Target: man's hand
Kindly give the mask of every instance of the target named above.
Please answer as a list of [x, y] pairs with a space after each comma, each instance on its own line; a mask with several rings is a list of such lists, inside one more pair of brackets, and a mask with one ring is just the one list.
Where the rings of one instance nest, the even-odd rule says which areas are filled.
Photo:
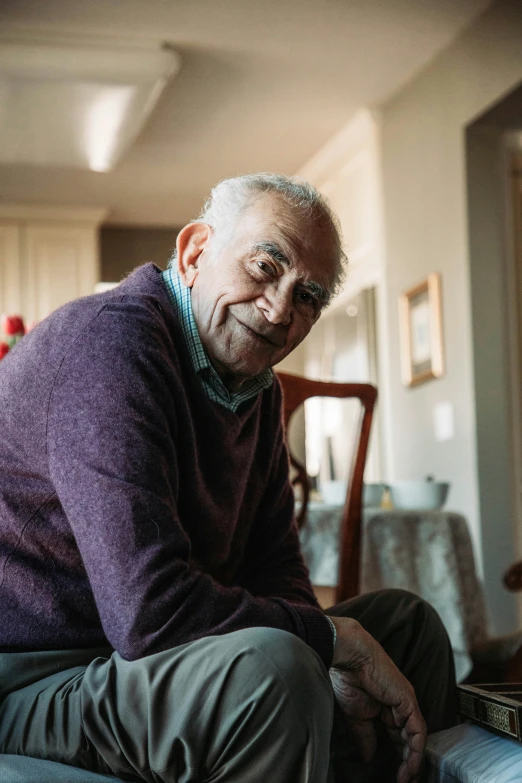
[[426, 726], [419, 709], [413, 688], [376, 640], [356, 621], [350, 618], [330, 617], [336, 627], [337, 637], [330, 677], [336, 699], [346, 715], [353, 735], [360, 748], [363, 760], [372, 760], [376, 750], [376, 738], [373, 719], [378, 717], [382, 719], [393, 742], [400, 747], [403, 760], [397, 776], [398, 783], [408, 783], [415, 780], [420, 772], [426, 740]]

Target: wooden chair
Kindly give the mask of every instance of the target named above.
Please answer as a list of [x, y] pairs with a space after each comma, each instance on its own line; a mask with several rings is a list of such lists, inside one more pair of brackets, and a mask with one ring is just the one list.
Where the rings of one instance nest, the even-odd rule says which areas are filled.
[[[339, 562], [339, 577], [336, 593], [336, 603], [355, 596], [359, 593], [363, 480], [374, 408], [377, 397], [377, 389], [370, 384], [325, 382], [312, 380], [284, 373], [277, 373], [283, 389], [284, 423], [286, 431], [293, 412], [308, 398], [317, 397], [356, 398], [361, 402], [361, 411], [350, 472], [340, 531]], [[309, 493], [309, 485], [305, 468], [292, 455], [289, 448], [290, 462], [297, 472], [292, 485], [301, 485], [303, 502], [298, 516], [298, 526], [301, 527], [305, 522]]]

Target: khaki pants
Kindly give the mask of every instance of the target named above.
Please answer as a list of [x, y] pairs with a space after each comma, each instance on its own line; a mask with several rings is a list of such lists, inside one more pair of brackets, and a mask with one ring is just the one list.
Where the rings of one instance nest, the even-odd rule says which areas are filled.
[[[359, 761], [341, 714], [336, 710], [327, 672], [318, 656], [298, 638], [277, 629], [251, 628], [218, 637], [209, 637], [129, 663], [108, 650], [80, 650], [0, 654], [0, 752], [43, 758], [132, 780], [172, 783], [327, 783], [392, 780], [398, 763], [384, 734], [378, 761], [366, 765]], [[434, 732], [455, 722], [454, 679], [451, 650], [437, 615], [422, 600], [401, 591], [384, 591], [359, 597], [329, 610], [332, 615], [355, 617], [380, 641], [413, 684], [429, 728]]]

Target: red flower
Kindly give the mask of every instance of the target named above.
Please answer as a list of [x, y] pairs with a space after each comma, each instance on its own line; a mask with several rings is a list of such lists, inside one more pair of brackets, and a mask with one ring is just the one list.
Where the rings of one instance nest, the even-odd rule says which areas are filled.
[[23, 319], [19, 316], [10, 316], [4, 315], [1, 320], [2, 328], [5, 334], [9, 336], [24, 335], [25, 332]]
[[9, 347], [6, 342], [1, 342], [0, 345], [0, 360], [5, 357], [5, 355], [10, 351]]
[[27, 334], [39, 323], [35, 320], [28, 322], [25, 326], [25, 334]]

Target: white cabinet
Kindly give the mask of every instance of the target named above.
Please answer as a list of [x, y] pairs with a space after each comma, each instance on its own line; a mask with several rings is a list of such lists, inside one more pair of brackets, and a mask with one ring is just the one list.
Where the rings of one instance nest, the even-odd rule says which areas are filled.
[[21, 239], [19, 226], [13, 222], [2, 222], [0, 224], [0, 313], [17, 313], [21, 311], [21, 278], [20, 251]]
[[28, 321], [41, 320], [58, 307], [71, 300], [94, 292], [94, 285], [100, 280], [98, 240], [98, 227], [105, 214], [105, 210], [0, 204], [0, 312], [20, 314]]

